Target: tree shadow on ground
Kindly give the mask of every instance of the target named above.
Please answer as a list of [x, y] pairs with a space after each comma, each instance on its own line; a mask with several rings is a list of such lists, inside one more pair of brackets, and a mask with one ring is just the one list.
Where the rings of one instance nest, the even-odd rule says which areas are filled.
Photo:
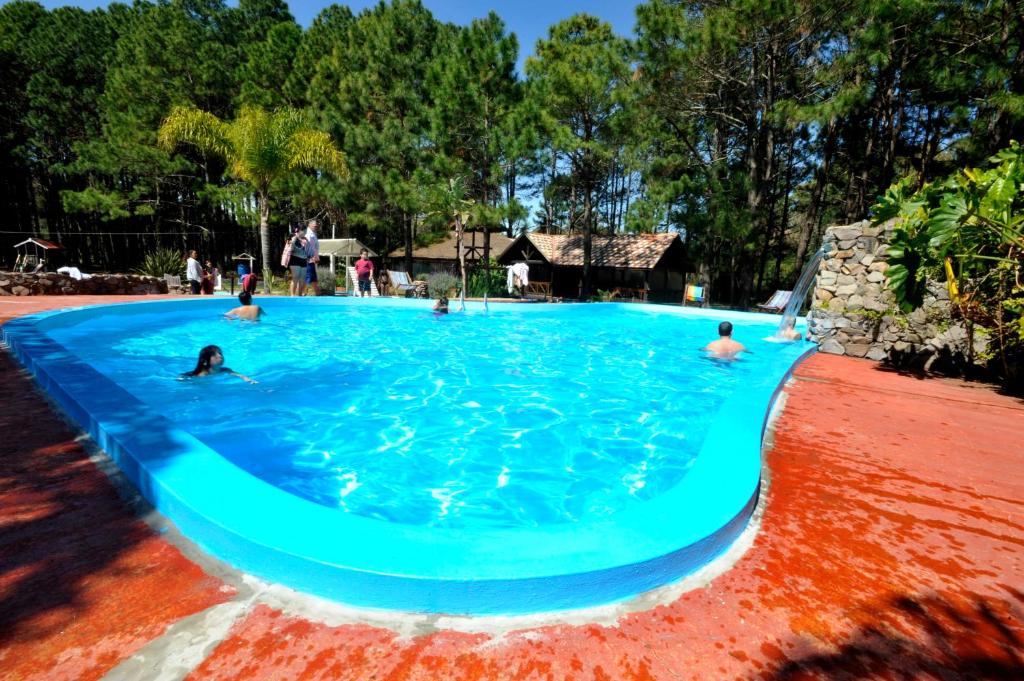
[[878, 370], [888, 373], [894, 373], [919, 380], [936, 379], [949, 379], [965, 381], [983, 388], [989, 388], [998, 394], [1017, 398], [1024, 403], [1024, 383], [1019, 381], [1015, 383], [1001, 381], [998, 374], [975, 363], [969, 362], [965, 356], [952, 353], [946, 346], [936, 351], [930, 348], [916, 351], [907, 350], [900, 352], [890, 350], [889, 356], [877, 365]]
[[1012, 587], [1004, 586], [1009, 597], [1005, 599], [976, 596], [957, 600], [935, 596], [900, 596], [892, 600], [887, 611], [878, 612], [876, 622], [861, 627], [834, 652], [813, 653], [797, 659], [791, 659], [776, 671], [764, 674], [762, 678], [774, 681], [795, 681], [799, 679], [889, 679], [1024, 679], [1024, 594]]
[[120, 558], [137, 544], [153, 537], [154, 532], [137, 518], [129, 503], [120, 497], [108, 479], [91, 461], [71, 428], [56, 416], [33, 383], [6, 351], [0, 351], [0, 429], [5, 435], [0, 445], [0, 647], [19, 641], [56, 635], [91, 603], [85, 591], [95, 585], [97, 574], [116, 580], [127, 567], [115, 567]]

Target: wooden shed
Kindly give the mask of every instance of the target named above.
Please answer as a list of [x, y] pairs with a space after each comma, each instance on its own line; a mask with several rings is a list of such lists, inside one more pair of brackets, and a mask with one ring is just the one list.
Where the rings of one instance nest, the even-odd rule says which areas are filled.
[[[437, 272], [457, 273], [459, 271], [456, 232], [451, 230], [440, 242], [414, 249], [413, 254], [413, 270], [410, 274], [414, 277], [420, 274], [426, 274]], [[472, 266], [483, 260], [484, 244], [484, 235], [482, 231], [466, 230], [463, 234], [467, 266]], [[513, 240], [504, 235], [491, 231], [490, 236], [490, 257], [497, 261]], [[392, 263], [401, 262], [405, 256], [405, 248], [401, 247], [393, 250], [387, 256]]]
[[[681, 302], [687, 273], [690, 269], [684, 245], [678, 233], [626, 234], [592, 236], [592, 280], [595, 290], [617, 291], [618, 297], [665, 302]], [[549, 283], [552, 296], [578, 299], [582, 284], [583, 236], [579, 234], [566, 235], [526, 233], [515, 239], [498, 259], [504, 267], [523, 261], [530, 266], [530, 282]]]

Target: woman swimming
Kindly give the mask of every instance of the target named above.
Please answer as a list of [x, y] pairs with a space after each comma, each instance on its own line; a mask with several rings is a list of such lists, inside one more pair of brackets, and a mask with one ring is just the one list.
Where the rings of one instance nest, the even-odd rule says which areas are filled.
[[254, 385], [257, 381], [223, 366], [224, 359], [223, 354], [219, 346], [213, 345], [208, 345], [201, 349], [196, 366], [192, 371], [181, 374], [180, 378], [200, 377], [220, 373], [225, 373], [236, 376]]

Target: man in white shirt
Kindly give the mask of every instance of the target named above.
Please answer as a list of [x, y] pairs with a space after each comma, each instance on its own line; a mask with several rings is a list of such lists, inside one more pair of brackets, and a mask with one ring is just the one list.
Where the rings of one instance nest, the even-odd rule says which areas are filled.
[[199, 295], [201, 292], [202, 279], [203, 275], [202, 268], [197, 258], [197, 252], [191, 249], [187, 262], [187, 271], [186, 273], [192, 295]]
[[307, 270], [305, 280], [302, 284], [298, 295], [305, 295], [306, 286], [310, 286], [312, 296], [318, 295], [317, 263], [319, 262], [319, 244], [317, 234], [319, 225], [317, 219], [309, 220], [306, 233], [308, 258], [307, 263]]

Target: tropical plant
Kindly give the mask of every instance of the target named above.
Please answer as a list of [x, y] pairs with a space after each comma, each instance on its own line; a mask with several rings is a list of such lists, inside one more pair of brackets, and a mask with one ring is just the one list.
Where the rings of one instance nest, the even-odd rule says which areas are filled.
[[181, 276], [185, 274], [185, 261], [181, 252], [162, 248], [146, 255], [141, 265], [133, 271], [139, 274], [157, 277], [162, 277], [166, 274]]
[[464, 231], [471, 219], [471, 212], [475, 202], [467, 197], [466, 185], [461, 177], [449, 178], [443, 186], [429, 193], [428, 203], [441, 218], [455, 228], [456, 236], [456, 247], [460, 270], [461, 290], [467, 290], [467, 275], [465, 259], [464, 236]]
[[506, 293], [506, 278], [505, 269], [491, 258], [486, 268], [480, 263], [469, 276], [467, 289], [468, 295], [475, 297], [482, 297], [486, 294], [490, 296], [500, 296]]
[[190, 144], [203, 153], [224, 159], [227, 163], [229, 174], [249, 186], [255, 194], [259, 209], [259, 227], [265, 291], [269, 292], [271, 253], [269, 232], [270, 192], [272, 184], [299, 169], [327, 171], [344, 179], [348, 173], [345, 160], [327, 133], [310, 128], [301, 113], [292, 109], [282, 109], [269, 113], [257, 107], [245, 106], [232, 122], [224, 122], [212, 114], [193, 107], [175, 107], [160, 127], [157, 139], [165, 149], [172, 149], [180, 144]]
[[890, 252], [889, 286], [895, 293], [901, 308], [906, 311], [921, 305], [925, 279], [946, 280], [951, 301], [972, 332], [974, 324], [993, 329], [1003, 377], [1015, 381], [1022, 373], [1014, 360], [1024, 351], [1024, 278], [1024, 148], [1013, 141], [1010, 146], [993, 156], [989, 170], [966, 168], [939, 182], [924, 185], [920, 190], [912, 191], [908, 179], [894, 184], [873, 208], [874, 222], [879, 223], [895, 218], [900, 221]]

